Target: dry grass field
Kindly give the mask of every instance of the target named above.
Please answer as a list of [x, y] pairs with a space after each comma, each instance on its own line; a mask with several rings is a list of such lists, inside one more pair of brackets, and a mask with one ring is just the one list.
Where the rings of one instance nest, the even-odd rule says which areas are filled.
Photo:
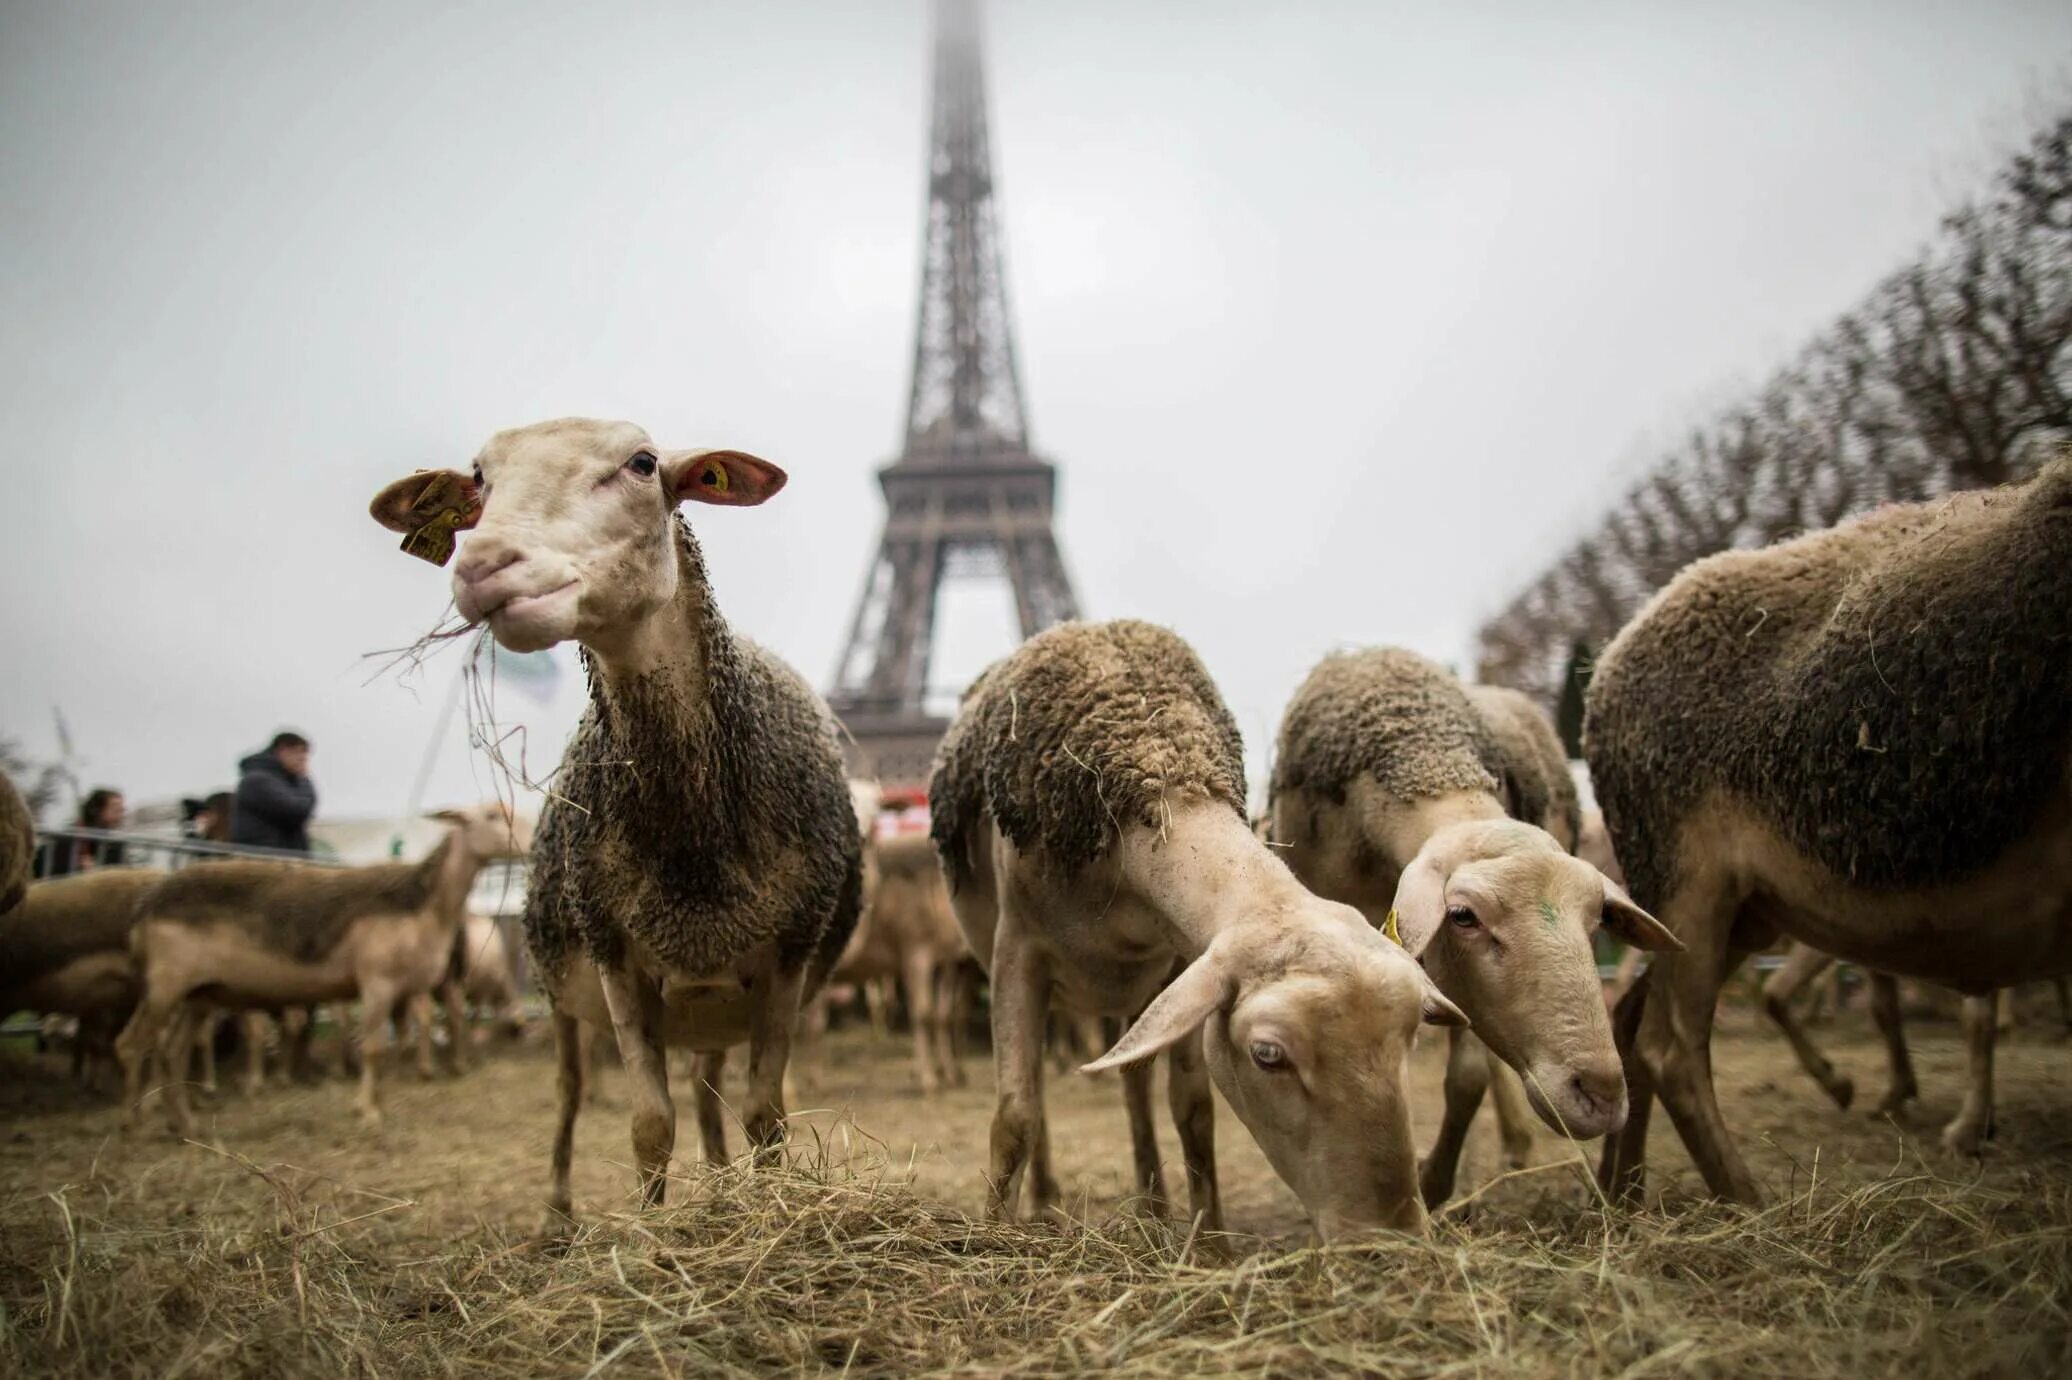
[[[1438, 1221], [1431, 1239], [1308, 1250], [1296, 1205], [1227, 1110], [1218, 1124], [1232, 1238], [1209, 1241], [1127, 1210], [1125, 1130], [1115, 1080], [1055, 1079], [1051, 1099], [1060, 1176], [1073, 1200], [1072, 1222], [1000, 1228], [977, 1218], [992, 1079], [978, 1057], [969, 1089], [926, 1098], [911, 1087], [904, 1042], [840, 1031], [805, 1070], [791, 1167], [779, 1172], [683, 1165], [667, 1211], [632, 1213], [623, 1095], [612, 1071], [578, 1131], [576, 1193], [584, 1229], [565, 1246], [535, 1242], [553, 1093], [546, 1051], [507, 1047], [463, 1079], [393, 1081], [385, 1131], [359, 1130], [344, 1081], [215, 1104], [202, 1143], [175, 1143], [157, 1120], [130, 1142], [116, 1135], [114, 1106], [73, 1090], [55, 1059], [0, 1052], [0, 1373], [79, 1375], [671, 1375], [757, 1372], [1275, 1374], [1771, 1375], [1820, 1376], [2066, 1374], [2072, 1367], [2072, 1050], [2042, 1027], [2002, 1048], [1998, 1138], [1982, 1165], [1945, 1158], [1933, 1134], [1958, 1101], [1961, 1055], [1952, 1025], [1920, 1024], [1915, 1043], [1925, 1102], [1905, 1127], [1835, 1110], [1790, 1064], [1782, 1042], [1733, 1013], [1718, 1044], [1722, 1101], [1776, 1200], [1757, 1214], [1707, 1204], [1665, 1118], [1657, 1116], [1649, 1209], [1606, 1215], [1574, 1165], [1578, 1151], [1542, 1134], [1534, 1171], [1498, 1183]], [[1867, 1030], [1848, 1019], [1824, 1035], [1868, 1102], [1882, 1086], [1882, 1062]], [[1441, 1041], [1416, 1056], [1422, 1135], [1436, 1123]], [[1495, 1174], [1494, 1127], [1479, 1126], [1461, 1182], [1471, 1193]]]

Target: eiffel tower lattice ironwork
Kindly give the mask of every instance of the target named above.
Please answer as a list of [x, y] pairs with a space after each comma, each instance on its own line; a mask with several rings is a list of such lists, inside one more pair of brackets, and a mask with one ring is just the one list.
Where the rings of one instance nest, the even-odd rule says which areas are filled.
[[1003, 576], [1012, 588], [1022, 638], [1078, 613], [1053, 529], [1056, 468], [1031, 450], [1005, 288], [991, 170], [977, 0], [938, 0], [935, 15], [933, 106], [925, 247], [906, 433], [902, 454], [877, 475], [888, 507], [882, 537], [860, 596], [830, 701], [851, 733], [850, 770], [894, 786], [925, 786], [933, 752], [948, 720], [931, 710], [929, 681], [938, 595], [946, 576]]

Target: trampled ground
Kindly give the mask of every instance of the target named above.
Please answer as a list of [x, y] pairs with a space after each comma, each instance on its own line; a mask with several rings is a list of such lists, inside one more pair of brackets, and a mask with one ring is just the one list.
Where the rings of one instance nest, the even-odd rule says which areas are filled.
[[[222, 1100], [205, 1115], [209, 1146], [173, 1142], [156, 1117], [135, 1141], [117, 1137], [113, 1104], [73, 1090], [53, 1059], [0, 1053], [0, 1372], [75, 1374], [688, 1374], [780, 1370], [1069, 1372], [1118, 1365], [1145, 1373], [1299, 1373], [1323, 1364], [1379, 1373], [1930, 1375], [2064, 1373], [2072, 1361], [2072, 1049], [2042, 1027], [2002, 1046], [1998, 1138], [1983, 1164], [1945, 1158], [1934, 1133], [1958, 1102], [1962, 1061], [1954, 1025], [1919, 1024], [1914, 1043], [1925, 1102], [1904, 1128], [1837, 1110], [1791, 1065], [1782, 1041], [1735, 1015], [1717, 1044], [1723, 1105], [1779, 1203], [1759, 1215], [1707, 1205], [1666, 1117], [1656, 1117], [1649, 1211], [1606, 1217], [1571, 1167], [1578, 1150], [1542, 1133], [1534, 1173], [1504, 1181], [1437, 1225], [1433, 1240], [1307, 1251], [1298, 1207], [1227, 1109], [1217, 1126], [1232, 1241], [1211, 1243], [1125, 1213], [1128, 1149], [1116, 1082], [1068, 1074], [1051, 1085], [1056, 1159], [1079, 1224], [1004, 1228], [977, 1221], [992, 1077], [976, 1056], [968, 1089], [925, 1097], [912, 1087], [903, 1041], [844, 1030], [803, 1071], [795, 1172], [684, 1168], [665, 1213], [631, 1214], [624, 1097], [614, 1069], [579, 1127], [575, 1196], [587, 1229], [566, 1251], [536, 1244], [554, 1085], [545, 1050], [507, 1047], [461, 1080], [392, 1079], [386, 1131], [362, 1132], [345, 1082]], [[1867, 1105], [1883, 1087], [1882, 1056], [1858, 1022], [1821, 1032]], [[1436, 1123], [1442, 1041], [1417, 1055], [1421, 1139]], [[1495, 1133], [1483, 1115], [1461, 1181], [1470, 1194], [1496, 1174]]]

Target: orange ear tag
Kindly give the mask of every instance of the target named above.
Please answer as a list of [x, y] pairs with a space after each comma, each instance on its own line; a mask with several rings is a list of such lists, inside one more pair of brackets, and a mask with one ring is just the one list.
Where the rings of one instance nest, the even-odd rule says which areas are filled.
[[400, 550], [442, 567], [450, 561], [456, 546], [456, 532], [478, 512], [478, 503], [457, 477], [448, 472], [435, 472], [411, 505], [410, 516], [418, 524], [403, 538]]

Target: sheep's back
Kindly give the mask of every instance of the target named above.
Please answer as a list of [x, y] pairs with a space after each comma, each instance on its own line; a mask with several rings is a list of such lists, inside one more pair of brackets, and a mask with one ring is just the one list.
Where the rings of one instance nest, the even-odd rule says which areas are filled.
[[1726, 553], [1695, 564], [1664, 589], [1601, 656], [1588, 696], [1587, 757], [1618, 855], [1642, 904], [1661, 905], [1683, 812], [1717, 789], [1757, 810], [1812, 860], [1851, 883], [1872, 889], [1917, 888], [1953, 882], [1989, 864], [2032, 826], [2047, 798], [2066, 789], [2072, 765], [2072, 461], [2057, 461], [2027, 485], [1878, 510], [1846, 525], [1759, 551]]
[[1489, 759], [1493, 756], [1492, 738], [1457, 677], [1419, 655], [1395, 647], [1336, 652], [1322, 659], [1299, 687], [1284, 716], [1274, 764], [1272, 792], [1299, 791], [1342, 805], [1353, 781], [1372, 777], [1394, 800], [1415, 801], [1462, 791], [1498, 792], [1501, 785]]
[[125, 950], [141, 902], [168, 874], [142, 867], [112, 867], [31, 884], [22, 902], [0, 920], [0, 994], [22, 987], [93, 954]]
[[391, 863], [352, 867], [329, 867], [268, 860], [221, 860], [195, 863], [169, 875], [147, 899], [142, 911], [148, 918], [189, 924], [230, 924], [268, 950], [298, 962], [316, 962], [334, 951], [357, 920], [416, 912], [428, 902], [429, 879], [425, 863]]
[[1244, 785], [1241, 738], [1234, 721], [1192, 647], [1168, 629], [1133, 620], [1060, 624], [1031, 639], [988, 671], [969, 694], [939, 753], [931, 789], [932, 833], [958, 880], [973, 826], [987, 816], [1016, 847], [1069, 874], [1101, 856], [1125, 827], [1158, 827], [1165, 798], [1219, 802], [1243, 818]]

